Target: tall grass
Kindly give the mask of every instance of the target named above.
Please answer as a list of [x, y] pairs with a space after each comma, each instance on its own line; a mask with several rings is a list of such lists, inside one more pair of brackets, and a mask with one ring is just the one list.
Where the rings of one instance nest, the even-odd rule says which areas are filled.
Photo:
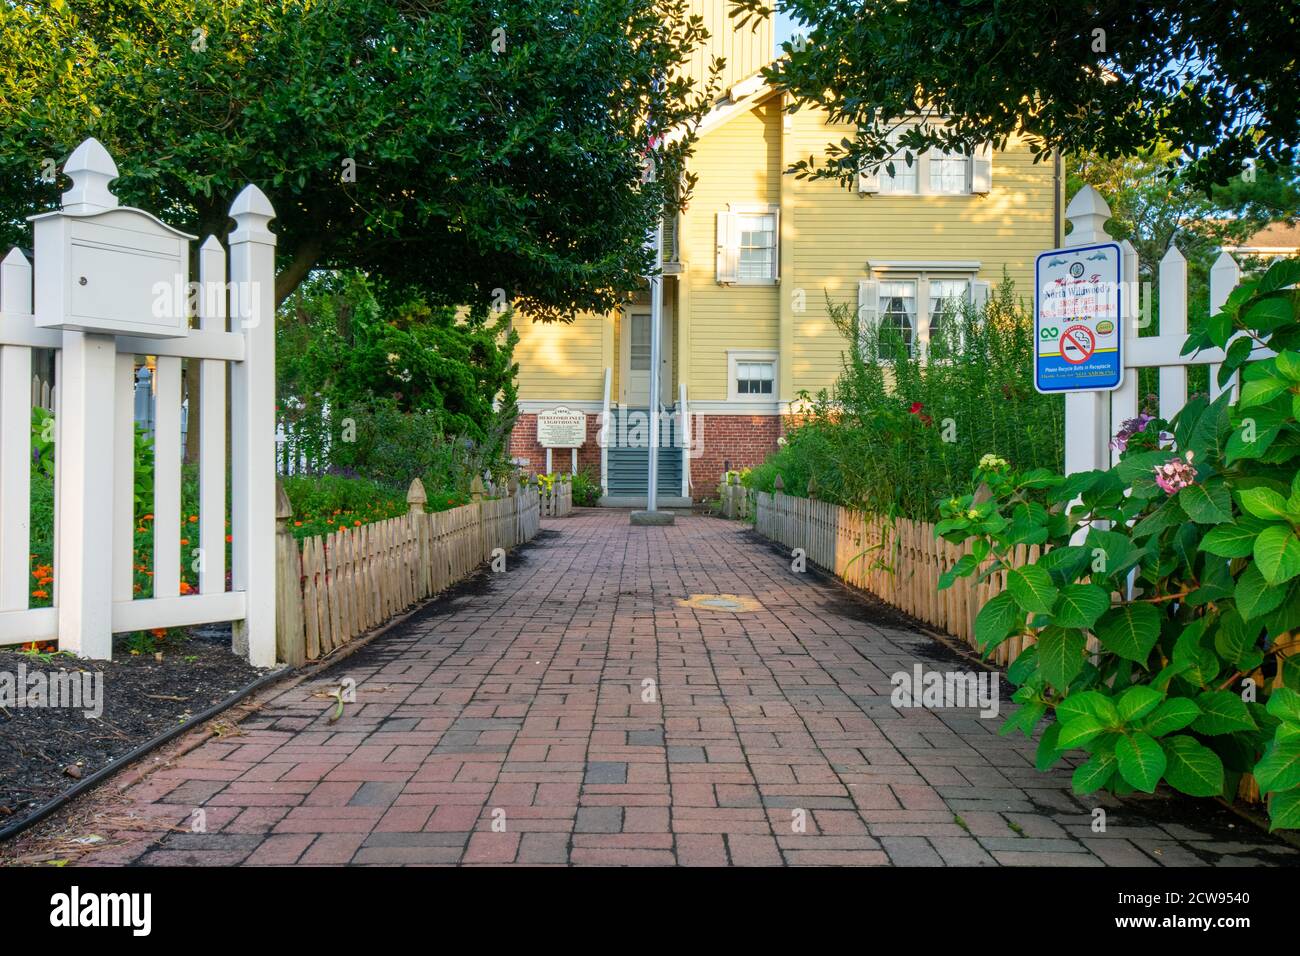
[[1033, 317], [1017, 300], [1013, 281], [1005, 277], [985, 308], [977, 309], [968, 304], [948, 312], [930, 343], [932, 359], [925, 363], [893, 332], [860, 328], [857, 310], [850, 305], [830, 303], [830, 313], [846, 340], [843, 369], [832, 392], [805, 397], [809, 412], [795, 421], [779, 451], [747, 476], [749, 486], [769, 491], [780, 473], [787, 493], [804, 495], [811, 479], [820, 498], [878, 513], [931, 520], [936, 502], [967, 486], [972, 469], [984, 454], [997, 454], [1020, 468], [1060, 467], [1063, 459], [1063, 399], [1037, 393], [1033, 386]]

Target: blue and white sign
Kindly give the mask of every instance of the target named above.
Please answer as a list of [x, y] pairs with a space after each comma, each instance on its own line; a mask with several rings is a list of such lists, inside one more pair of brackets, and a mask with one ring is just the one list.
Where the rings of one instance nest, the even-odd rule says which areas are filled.
[[1123, 381], [1123, 296], [1122, 253], [1118, 244], [1108, 243], [1053, 250], [1039, 255], [1036, 261], [1035, 292], [1035, 388], [1042, 393], [1109, 391], [1119, 388]]

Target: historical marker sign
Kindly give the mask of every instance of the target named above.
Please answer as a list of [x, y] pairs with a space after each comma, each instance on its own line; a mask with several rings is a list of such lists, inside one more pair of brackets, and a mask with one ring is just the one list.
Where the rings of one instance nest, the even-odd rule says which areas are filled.
[[1039, 255], [1036, 262], [1035, 327], [1035, 389], [1044, 393], [1116, 390], [1123, 383], [1123, 295], [1122, 254], [1118, 244], [1106, 243], [1053, 250]]
[[586, 442], [586, 413], [562, 406], [537, 413], [537, 441], [543, 448], [581, 448]]

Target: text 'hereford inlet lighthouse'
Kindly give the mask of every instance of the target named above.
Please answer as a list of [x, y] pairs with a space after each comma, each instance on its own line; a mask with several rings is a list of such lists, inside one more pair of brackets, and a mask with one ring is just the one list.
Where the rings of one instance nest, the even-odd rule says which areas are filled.
[[[853, 132], [828, 123], [825, 112], [807, 106], [789, 113], [788, 96], [767, 85], [759, 71], [777, 55], [772, 21], [736, 27], [727, 0], [694, 0], [712, 38], [693, 58], [692, 76], [702, 83], [712, 56], [726, 58], [720, 95], [703, 123], [689, 168], [698, 178], [687, 210], [663, 222], [662, 313], [657, 351], [653, 346], [650, 289], [614, 314], [577, 314], [569, 324], [538, 324], [517, 316], [520, 416], [511, 437], [511, 455], [530, 472], [584, 470], [600, 478], [604, 505], [645, 507], [649, 441], [658, 432], [658, 504], [681, 505], [712, 495], [724, 471], [761, 463], [801, 407], [799, 397], [833, 387], [847, 344], [829, 314], [828, 301], [857, 307], [865, 328], [900, 332], [907, 348], [924, 357], [933, 327], [960, 301], [983, 302], [1006, 273], [1021, 295], [1031, 295], [1036, 254], [1060, 244], [1064, 186], [1059, 161], [1035, 161], [1026, 143], [1013, 137], [1001, 151], [985, 147], [968, 155], [937, 150], [860, 177], [854, 186], [782, 175], [789, 166]], [[650, 395], [652, 354], [658, 351], [658, 395]], [[555, 445], [560, 432], [581, 445]]]

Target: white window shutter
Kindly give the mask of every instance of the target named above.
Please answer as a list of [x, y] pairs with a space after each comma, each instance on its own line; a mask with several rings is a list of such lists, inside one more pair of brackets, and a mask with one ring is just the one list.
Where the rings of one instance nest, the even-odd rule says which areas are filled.
[[971, 166], [971, 194], [987, 194], [991, 192], [993, 169], [993, 151], [990, 143], [984, 143], [973, 154]]
[[736, 231], [736, 216], [730, 212], [718, 212], [717, 217], [717, 281], [721, 284], [735, 283], [738, 278], [738, 237]]
[[865, 351], [865, 344], [869, 335], [873, 333], [878, 324], [880, 307], [879, 296], [879, 283], [874, 280], [860, 280], [858, 284], [858, 304], [859, 340]]
[[879, 166], [869, 171], [865, 170], [860, 171], [858, 179], [858, 192], [864, 194], [874, 194], [879, 192]]
[[970, 284], [971, 288], [971, 302], [973, 307], [978, 311], [984, 309], [989, 300], [991, 292], [991, 285], [987, 280], [972, 279]]
[[779, 209], [774, 209], [772, 213], [773, 219], [773, 259], [772, 278], [779, 281], [780, 277], [780, 261], [782, 245], [781, 234], [781, 226], [780, 213]]

